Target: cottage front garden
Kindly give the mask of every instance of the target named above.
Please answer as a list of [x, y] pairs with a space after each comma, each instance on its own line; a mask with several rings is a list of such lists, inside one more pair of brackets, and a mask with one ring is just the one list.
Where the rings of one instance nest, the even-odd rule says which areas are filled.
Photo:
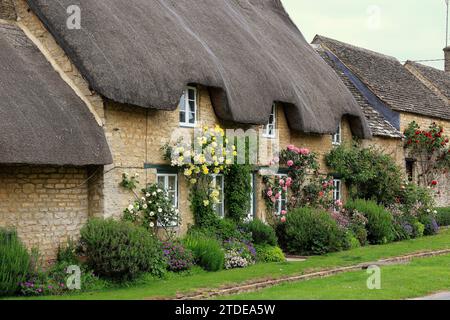
[[[0, 292], [5, 296], [18, 295], [35, 297], [82, 298], [120, 298], [127, 299], [174, 296], [178, 292], [268, 277], [277, 277], [335, 266], [344, 266], [418, 251], [450, 248], [450, 233], [447, 229], [439, 233], [439, 227], [450, 224], [450, 209], [435, 208], [436, 172], [448, 169], [448, 141], [441, 129], [407, 133], [428, 138], [417, 138], [413, 152], [418, 154], [427, 153], [436, 164], [426, 175], [421, 184], [409, 183], [400, 169], [390, 157], [370, 148], [363, 148], [356, 144], [334, 148], [325, 158], [331, 171], [349, 186], [349, 200], [345, 203], [333, 200], [333, 176], [323, 175], [315, 154], [305, 148], [287, 146], [274, 161], [283, 169], [283, 175], [266, 174], [262, 177], [267, 221], [247, 221], [251, 195], [250, 173], [255, 169], [249, 164], [234, 164], [237, 157], [237, 141], [228, 141], [223, 129], [205, 127], [193, 145], [182, 141], [162, 147], [166, 159], [184, 175], [190, 185], [190, 202], [195, 221], [183, 238], [177, 238], [174, 229], [180, 222], [179, 212], [172, 200], [170, 190], [163, 190], [156, 183], [136, 191], [139, 177], [124, 173], [121, 186], [135, 196], [135, 200], [125, 209], [121, 219], [92, 219], [82, 228], [80, 240], [60, 248], [56, 263], [48, 268], [43, 268], [37, 252], [28, 253], [13, 230], [0, 230], [1, 261], [7, 261], [0, 266]], [[81, 266], [81, 291], [74, 291], [67, 285], [67, 269], [74, 265]], [[224, 192], [228, 214], [222, 219], [216, 210], [220, 192]], [[286, 262], [285, 253], [312, 257], [303, 262]], [[220, 173], [230, 182], [225, 189], [221, 191], [214, 177]], [[412, 140], [408, 138], [405, 147], [409, 148]]]

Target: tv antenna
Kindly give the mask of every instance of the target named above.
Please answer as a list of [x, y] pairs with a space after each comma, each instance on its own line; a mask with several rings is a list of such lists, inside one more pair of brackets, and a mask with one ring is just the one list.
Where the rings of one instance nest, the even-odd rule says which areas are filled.
[[449, 33], [449, 9], [450, 5], [449, 0], [445, 0], [446, 6], [446, 48], [448, 47]]

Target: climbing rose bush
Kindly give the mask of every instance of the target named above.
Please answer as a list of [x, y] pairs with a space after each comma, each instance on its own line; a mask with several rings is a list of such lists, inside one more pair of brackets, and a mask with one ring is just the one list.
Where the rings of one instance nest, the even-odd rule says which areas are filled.
[[163, 228], [168, 236], [171, 237], [173, 233], [172, 227], [177, 226], [181, 221], [178, 209], [173, 204], [167, 191], [162, 189], [156, 184], [152, 184], [141, 191], [142, 195], [140, 199], [136, 193], [136, 200], [127, 207], [124, 211], [123, 220], [130, 221], [136, 224], [142, 226], [148, 230], [156, 234], [157, 227]]
[[420, 126], [415, 122], [411, 122], [405, 132], [405, 139], [406, 137], [405, 147], [410, 153], [410, 155], [416, 158], [420, 167], [419, 179], [419, 183], [425, 186], [432, 186], [434, 187], [438, 185], [438, 177], [442, 174], [447, 174], [450, 168], [450, 159], [449, 138], [444, 133], [443, 127], [433, 123], [425, 130], [422, 130]]

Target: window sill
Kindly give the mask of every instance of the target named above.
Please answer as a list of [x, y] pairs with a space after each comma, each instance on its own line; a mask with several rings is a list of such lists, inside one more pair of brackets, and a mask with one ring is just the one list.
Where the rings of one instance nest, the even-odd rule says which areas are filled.
[[195, 124], [184, 124], [180, 123], [179, 126], [181, 128], [195, 128], [198, 126]]

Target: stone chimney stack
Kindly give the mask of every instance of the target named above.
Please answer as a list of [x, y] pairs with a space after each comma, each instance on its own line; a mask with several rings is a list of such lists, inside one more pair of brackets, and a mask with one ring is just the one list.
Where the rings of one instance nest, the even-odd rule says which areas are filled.
[[444, 49], [445, 59], [445, 70], [446, 72], [450, 72], [450, 46]]
[[0, 19], [7, 20], [16, 20], [17, 18], [16, 14], [15, 7], [13, 0], [0, 0]]

